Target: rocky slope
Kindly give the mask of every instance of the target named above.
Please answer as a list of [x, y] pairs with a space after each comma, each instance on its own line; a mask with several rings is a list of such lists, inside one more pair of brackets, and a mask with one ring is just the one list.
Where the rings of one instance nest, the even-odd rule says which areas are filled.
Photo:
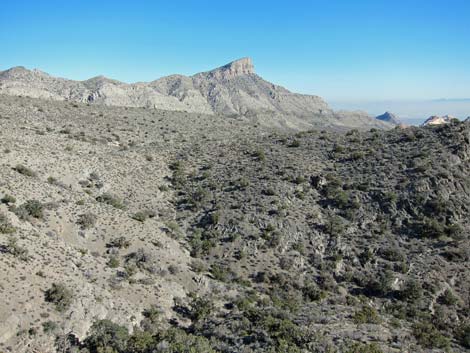
[[219, 114], [231, 116], [243, 116], [267, 125], [274, 124], [296, 129], [306, 129], [319, 125], [328, 126], [370, 128], [370, 127], [391, 128], [391, 124], [375, 120], [364, 113], [344, 114], [337, 114], [330, 109], [326, 102], [319, 97], [292, 93], [284, 88], [266, 81], [255, 73], [251, 59], [243, 58], [211, 71], [197, 74], [190, 77], [179, 75], [168, 76], [148, 83], [127, 84], [100, 76], [84, 81], [74, 81], [53, 77], [38, 70], [28, 70], [22, 67], [16, 67], [0, 73], [0, 93], [19, 96], [79, 102], [111, 106], [142, 107], [207, 114]]
[[[186, 113], [0, 96], [0, 351], [6, 353], [96, 353], [319, 352], [351, 353], [426, 352], [466, 352], [470, 347], [469, 297], [470, 245], [470, 121], [408, 129], [333, 132], [320, 129], [296, 134], [225, 116]], [[251, 68], [245, 65], [226, 76]]]

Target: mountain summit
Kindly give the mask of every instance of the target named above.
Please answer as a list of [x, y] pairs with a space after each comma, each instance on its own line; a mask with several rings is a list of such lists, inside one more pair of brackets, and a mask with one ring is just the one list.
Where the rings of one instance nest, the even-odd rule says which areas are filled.
[[255, 74], [254, 66], [251, 58], [246, 57], [231, 62], [223, 66], [205, 73], [217, 79], [228, 79], [239, 76], [244, 75], [248, 75]]
[[394, 114], [390, 112], [385, 112], [385, 113], [376, 117], [376, 119], [394, 124], [394, 125], [398, 125], [402, 123], [401, 122], [399, 118]]
[[142, 82], [129, 84], [99, 76], [83, 81], [75, 81], [51, 76], [39, 70], [30, 70], [20, 67], [0, 72], [0, 94], [17, 95], [38, 98], [70, 101], [111, 106], [143, 107], [174, 111], [183, 111], [191, 113], [217, 114], [247, 118], [269, 126], [281, 126], [294, 129], [308, 129], [313, 127], [368, 128], [372, 127], [385, 128], [393, 127], [390, 123], [376, 120], [363, 113], [354, 113], [334, 112], [323, 99], [317, 96], [293, 93], [286, 89], [265, 80], [256, 74], [251, 58], [246, 57], [234, 61], [213, 70], [196, 74], [192, 76], [172, 75], [150, 82]]

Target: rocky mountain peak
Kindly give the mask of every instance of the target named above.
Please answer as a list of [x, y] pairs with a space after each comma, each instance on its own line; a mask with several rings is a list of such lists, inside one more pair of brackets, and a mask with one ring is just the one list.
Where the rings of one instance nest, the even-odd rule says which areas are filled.
[[376, 117], [377, 120], [388, 122], [396, 125], [402, 124], [399, 118], [394, 114], [388, 111], [383, 114]]
[[228, 79], [244, 75], [250, 75], [255, 73], [253, 63], [251, 58], [246, 57], [231, 62], [223, 66], [208, 72], [209, 75], [215, 78], [220, 79]]

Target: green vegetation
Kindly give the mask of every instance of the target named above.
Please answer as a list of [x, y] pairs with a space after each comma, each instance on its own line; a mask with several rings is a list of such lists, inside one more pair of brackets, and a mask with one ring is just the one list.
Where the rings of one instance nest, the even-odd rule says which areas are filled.
[[16, 198], [8, 194], [6, 194], [1, 198], [0, 202], [4, 204], [14, 204], [16, 202]]
[[447, 348], [450, 342], [449, 342], [448, 338], [441, 334], [432, 323], [426, 322], [421, 322], [423, 323], [418, 323], [413, 326], [413, 334], [420, 345], [426, 348]]
[[116, 196], [110, 193], [105, 193], [95, 198], [97, 201], [103, 203], [113, 206], [114, 208], [121, 209], [121, 210], [125, 209], [125, 205], [124, 205], [122, 200]]
[[25, 203], [18, 207], [12, 208], [13, 212], [22, 220], [26, 220], [30, 218], [43, 219], [44, 215], [44, 205], [40, 202], [37, 200], [29, 200], [25, 202]]
[[64, 284], [57, 283], [53, 283], [51, 288], [48, 289], [45, 293], [45, 300], [55, 305], [56, 310], [60, 312], [66, 311], [71, 305], [73, 301], [73, 295], [71, 290], [67, 288]]
[[29, 258], [27, 249], [19, 245], [16, 237], [10, 236], [8, 240], [7, 244], [5, 248], [8, 253], [19, 259], [23, 261], [28, 261]]
[[354, 323], [359, 324], [380, 324], [381, 320], [379, 315], [377, 311], [373, 308], [368, 306], [364, 306], [361, 310], [356, 312], [353, 316], [353, 319]]
[[79, 218], [77, 222], [83, 229], [89, 229], [95, 226], [97, 220], [97, 216], [94, 214], [90, 212], [88, 212], [79, 216]]
[[37, 173], [31, 169], [23, 165], [19, 165], [16, 165], [13, 169], [19, 173], [26, 176], [31, 177], [36, 177], [37, 175]]
[[0, 233], [3, 234], [8, 234], [13, 233], [16, 231], [15, 227], [11, 224], [6, 216], [2, 213], [0, 213]]

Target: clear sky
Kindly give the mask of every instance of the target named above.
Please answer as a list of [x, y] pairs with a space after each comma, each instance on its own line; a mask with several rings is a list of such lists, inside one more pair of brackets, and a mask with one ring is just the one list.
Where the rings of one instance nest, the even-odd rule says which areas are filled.
[[18, 65], [40, 69], [54, 75], [75, 79], [86, 79], [100, 74], [127, 82], [148, 81], [173, 73], [191, 74], [217, 67], [239, 57], [249, 56], [253, 58], [257, 72], [266, 79], [298, 92], [322, 95], [329, 100], [352, 100], [462, 98], [470, 98], [470, 0], [290, 0], [280, 1], [249, 0], [226, 1], [190, 0], [78, 1], [74, 0], [42, 1], [3, 0], [0, 5], [0, 71]]

